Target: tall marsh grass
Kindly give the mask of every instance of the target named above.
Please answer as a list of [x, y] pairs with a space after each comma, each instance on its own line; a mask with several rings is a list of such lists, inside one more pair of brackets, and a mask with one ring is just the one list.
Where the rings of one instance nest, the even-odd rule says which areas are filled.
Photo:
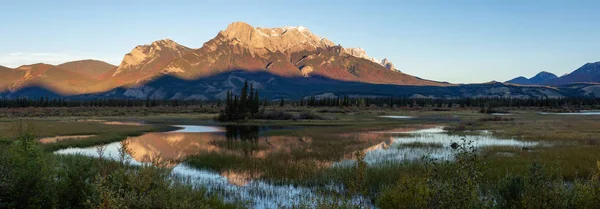
[[60, 156], [47, 152], [35, 141], [35, 137], [28, 124], [21, 124], [19, 128], [19, 134], [16, 140], [0, 144], [0, 208], [156, 208], [245, 208], [240, 203], [225, 203], [221, 197], [208, 195], [207, 191], [199, 187], [190, 185], [183, 181], [171, 178], [167, 169], [148, 165], [137, 167], [129, 166], [126, 160], [121, 160], [117, 162], [101, 159], [95, 159], [83, 156]]

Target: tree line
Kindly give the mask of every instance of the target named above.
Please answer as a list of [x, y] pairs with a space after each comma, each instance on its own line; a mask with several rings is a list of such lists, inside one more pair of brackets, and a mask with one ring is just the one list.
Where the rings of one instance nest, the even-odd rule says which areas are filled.
[[591, 98], [587, 97], [577, 98], [526, 98], [492, 97], [470, 98], [422, 98], [400, 97], [354, 97], [344, 96], [340, 97], [318, 98], [315, 95], [295, 101], [290, 101], [291, 105], [296, 106], [321, 107], [333, 107], [337, 106], [341, 107], [360, 106], [398, 107], [435, 107], [439, 108], [460, 107], [553, 107], [576, 106], [596, 106], [600, 105], [600, 98]]
[[245, 119], [249, 119], [253, 118], [259, 112], [260, 104], [260, 99], [258, 90], [255, 90], [251, 83], [249, 88], [247, 81], [245, 82], [239, 97], [230, 91], [227, 92], [224, 111], [222, 110], [216, 120], [223, 121], [233, 121]]
[[185, 100], [180, 100], [176, 99], [170, 100], [163, 100], [147, 98], [145, 99], [117, 99], [111, 98], [78, 100], [62, 98], [49, 98], [43, 96], [37, 99], [33, 99], [26, 97], [20, 97], [13, 99], [0, 99], [0, 108], [13, 108], [36, 107], [149, 107], [166, 106], [170, 107], [187, 106], [218, 105], [220, 106], [220, 101]]
[[225, 100], [182, 100], [154, 99], [149, 97], [145, 99], [130, 99], [112, 98], [80, 100], [65, 98], [56, 98], [40, 97], [36, 99], [25, 97], [0, 99], [0, 108], [50, 107], [165, 107], [198, 106], [207, 105], [218, 108], [224, 108], [223, 113], [227, 118], [236, 119], [251, 117], [258, 112], [259, 106], [290, 106], [313, 107], [349, 107], [354, 106], [358, 107], [367, 106], [390, 107], [434, 107], [438, 108], [461, 107], [538, 107], [555, 108], [568, 106], [575, 107], [581, 107], [600, 106], [600, 98], [581, 97], [567, 98], [504, 98], [500, 97], [474, 98], [422, 98], [400, 97], [354, 97], [346, 96], [321, 98], [314, 96], [310, 96], [295, 100], [283, 99], [282, 97], [271, 100], [259, 97], [258, 90], [246, 83], [239, 96], [232, 91], [228, 91]]

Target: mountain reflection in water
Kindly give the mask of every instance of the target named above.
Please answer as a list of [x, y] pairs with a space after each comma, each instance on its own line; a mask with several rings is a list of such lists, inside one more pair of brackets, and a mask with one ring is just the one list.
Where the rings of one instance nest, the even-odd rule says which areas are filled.
[[185, 128], [183, 129], [171, 132], [157, 133], [149, 133], [136, 137], [131, 137], [126, 140], [129, 149], [128, 154], [137, 161], [145, 163], [152, 163], [158, 161], [167, 161], [169, 167], [174, 166], [188, 157], [197, 154], [215, 152], [221, 154], [251, 157], [263, 159], [273, 153], [278, 152], [290, 152], [292, 147], [302, 147], [303, 144], [311, 143], [312, 139], [308, 137], [284, 136], [261, 136], [262, 132], [272, 129], [279, 129], [275, 127], [243, 126], [235, 126], [231, 125], [220, 129], [216, 127], [207, 129], [206, 126], [202, 128], [201, 132], [194, 132], [199, 126], [179, 126]]
[[216, 127], [202, 126], [177, 126], [183, 128], [174, 132], [154, 133], [148, 133], [138, 137], [131, 137], [122, 142], [117, 142], [106, 145], [86, 148], [69, 148], [56, 151], [55, 154], [77, 154], [98, 157], [97, 148], [104, 147], [103, 158], [115, 160], [119, 159], [119, 151], [123, 144], [128, 144], [131, 165], [140, 165], [144, 163], [153, 163], [157, 161], [163, 161], [157, 165], [165, 165], [172, 168], [172, 174], [190, 179], [193, 184], [201, 185], [209, 191], [220, 195], [229, 200], [242, 200], [252, 202], [252, 208], [279, 208], [283, 206], [291, 207], [302, 202], [318, 200], [325, 198], [313, 192], [312, 188], [302, 187], [291, 185], [275, 185], [264, 181], [256, 180], [260, 174], [230, 171], [218, 172], [208, 170], [192, 168], [184, 164], [178, 164], [188, 156], [205, 152], [214, 152], [259, 158], [264, 158], [276, 152], [288, 152], [292, 149], [309, 147], [312, 142], [312, 138], [304, 136], [261, 136], [262, 132], [274, 129], [281, 129], [281, 127], [237, 126]]

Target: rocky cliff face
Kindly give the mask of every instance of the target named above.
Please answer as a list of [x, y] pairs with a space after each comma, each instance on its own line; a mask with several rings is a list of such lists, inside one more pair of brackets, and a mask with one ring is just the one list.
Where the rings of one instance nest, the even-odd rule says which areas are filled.
[[360, 58], [366, 59], [383, 66], [390, 70], [393, 70], [398, 71], [394, 66], [392, 62], [390, 62], [387, 58], [381, 59], [383, 60], [378, 60], [367, 55], [366, 51], [364, 49], [360, 48], [345, 48], [345, 52], [349, 54], [350, 55]]
[[[56, 66], [41, 64], [23, 66], [16, 69], [0, 68], [0, 72], [8, 81], [0, 81], [0, 90], [15, 90], [28, 86], [38, 86], [66, 95], [104, 92], [120, 87], [139, 87], [165, 75], [171, 75], [186, 80], [196, 80], [219, 74], [240, 70], [248, 72], [263, 72], [270, 75], [288, 78], [304, 78], [307, 83], [312, 79], [322, 78], [344, 82], [355, 82], [375, 84], [446, 86], [450, 84], [425, 80], [396, 71], [392, 63], [386, 59], [376, 60], [368, 56], [365, 51], [359, 48], [344, 48], [327, 39], [314, 34], [304, 27], [256, 28], [244, 22], [234, 22], [198, 49], [192, 49], [181, 45], [169, 39], [159, 40], [147, 45], [136, 46], [133, 50], [124, 56], [122, 61], [117, 67], [99, 61], [89, 60], [71, 62]], [[218, 89], [207, 85], [208, 91]], [[270, 84], [258, 84], [255, 86], [266, 86]], [[223, 82], [235, 82], [230, 80]], [[217, 91], [227, 90], [223, 88]]]
[[219, 33], [222, 36], [235, 44], [239, 44], [253, 52], [260, 54], [266, 54], [269, 52], [274, 52], [291, 53], [306, 50], [314, 50], [318, 48], [325, 48], [334, 46], [333, 42], [321, 37], [316, 36], [306, 28], [301, 26], [297, 27], [267, 28], [255, 28], [248, 24], [243, 22], [235, 22], [231, 24], [224, 30]]
[[342, 81], [347, 81], [384, 84], [413, 85], [448, 85], [440, 83], [421, 79], [389, 69], [395, 69], [389, 61], [379, 62], [369, 59], [364, 50], [356, 49], [345, 49], [324, 38], [314, 35], [307, 29], [303, 27], [265, 28], [255, 28], [245, 23], [237, 22], [231, 24], [224, 30], [218, 33], [216, 37], [206, 43], [199, 49], [195, 50], [172, 62], [165, 67], [162, 73], [171, 74], [188, 79], [194, 79], [234, 70], [261, 71], [266, 71], [275, 75], [291, 77], [304, 77], [321, 76]]
[[24, 71], [20, 71], [2, 66], [0, 66], [0, 78], [1, 76], [0, 83], [0, 91], [6, 90], [10, 89], [11, 85], [16, 81], [20, 79], [24, 76], [25, 72]]
[[147, 78], [154, 76], [164, 69], [164, 67], [173, 61], [180, 58], [192, 50], [169, 39], [165, 39], [163, 40], [159, 40], [154, 42], [149, 45], [143, 45], [137, 46], [129, 53], [125, 55], [121, 63], [117, 68], [115, 72], [112, 76], [113, 83], [120, 84], [135, 83]]
[[380, 63], [383, 66], [390, 70], [394, 70], [398, 71], [397, 70], [394, 66], [392, 62], [391, 62], [386, 58], [385, 58], [381, 60]]

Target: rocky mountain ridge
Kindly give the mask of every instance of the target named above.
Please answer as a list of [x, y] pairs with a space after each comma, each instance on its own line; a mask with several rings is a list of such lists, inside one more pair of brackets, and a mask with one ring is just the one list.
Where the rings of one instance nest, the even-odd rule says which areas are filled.
[[[254, 27], [244, 22], [234, 22], [198, 49], [189, 48], [169, 39], [158, 40], [150, 44], [137, 46], [124, 56], [118, 67], [100, 61], [90, 60], [75, 61], [55, 66], [44, 64], [26, 65], [13, 69], [0, 66], [0, 73], [5, 79], [0, 79], [0, 92], [11, 97], [18, 95], [27, 96], [29, 92], [54, 92], [61, 95], [88, 95], [79, 98], [117, 97], [132, 98], [155, 97], [165, 99], [219, 99], [228, 91], [237, 89], [241, 81], [248, 80], [254, 83], [256, 88], [262, 91], [269, 91], [273, 95], [296, 97], [313, 93], [344, 94], [354, 93], [362, 95], [415, 95], [439, 97], [468, 97], [499, 96], [533, 97], [538, 96], [557, 97], [575, 95], [571, 90], [559, 91], [552, 88], [519, 87], [495, 83], [473, 85], [466, 89], [459, 85], [422, 79], [398, 71], [388, 59], [377, 60], [371, 57], [361, 48], [345, 48], [327, 39], [314, 34], [303, 26], [293, 27], [269, 28]], [[549, 73], [541, 73], [529, 79], [522, 77], [508, 83], [517, 82], [539, 83], [560, 81], [563, 77], [576, 81], [582, 80], [592, 82], [600, 79], [589, 75], [599, 72], [599, 63], [588, 63], [572, 73], [558, 78]], [[597, 85], [568, 87], [572, 89], [583, 88], [586, 95], [600, 95]], [[391, 92], [387, 90], [378, 90], [372, 87], [388, 88], [392, 86], [402, 86], [394, 89], [402, 92]], [[194, 89], [168, 82], [186, 83], [195, 87]], [[484, 86], [503, 85], [486, 90]], [[476, 91], [468, 90], [477, 85]], [[45, 91], [33, 91], [39, 87]], [[242, 76], [257, 76], [249, 79]], [[286, 82], [293, 83], [290, 87]], [[456, 90], [463, 92], [450, 92]], [[174, 79], [162, 79], [166, 77]]]

